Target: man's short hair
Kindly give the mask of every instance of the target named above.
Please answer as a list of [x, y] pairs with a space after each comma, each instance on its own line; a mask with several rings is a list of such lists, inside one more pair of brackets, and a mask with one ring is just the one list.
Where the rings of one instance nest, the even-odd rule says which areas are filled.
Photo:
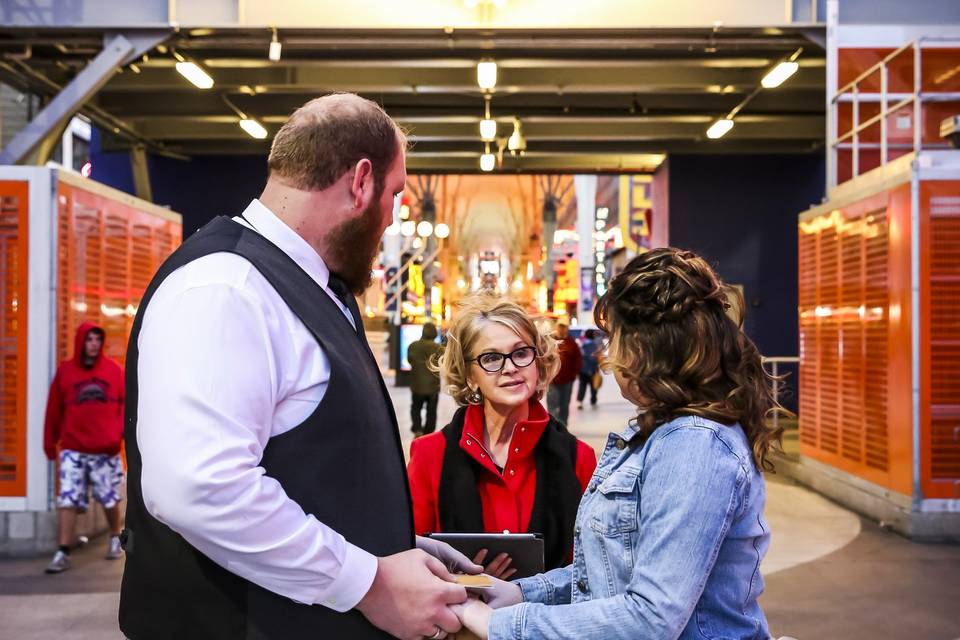
[[273, 139], [268, 164], [271, 174], [280, 177], [298, 189], [309, 191], [326, 189], [364, 158], [371, 161], [376, 194], [383, 193], [386, 172], [406, 145], [404, 133], [378, 104], [352, 94], [332, 94], [311, 100], [295, 111]]

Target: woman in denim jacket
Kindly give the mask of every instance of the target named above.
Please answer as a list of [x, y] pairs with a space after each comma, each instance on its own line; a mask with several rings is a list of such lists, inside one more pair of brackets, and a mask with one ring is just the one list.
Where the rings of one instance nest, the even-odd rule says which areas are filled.
[[757, 599], [764, 589], [760, 568], [771, 535], [763, 514], [766, 490], [761, 470], [773, 468], [766, 457], [782, 435], [765, 421], [770, 412], [779, 410], [756, 347], [742, 331], [739, 319], [730, 318], [728, 296], [739, 294], [724, 285], [702, 257], [675, 249], [658, 249], [634, 258], [614, 280], [595, 311], [596, 323], [611, 337], [608, 362], [626, 399], [637, 406], [637, 415], [623, 431], [611, 434], [576, 515], [573, 564], [513, 583], [497, 581], [485, 603], [475, 599], [456, 609], [466, 627], [483, 638], [500, 638], [760, 639], [770, 638], [766, 621]]

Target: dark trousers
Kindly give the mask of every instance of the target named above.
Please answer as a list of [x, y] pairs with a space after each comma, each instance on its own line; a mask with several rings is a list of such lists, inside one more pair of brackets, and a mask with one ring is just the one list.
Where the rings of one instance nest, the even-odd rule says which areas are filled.
[[588, 387], [590, 391], [590, 405], [597, 405], [597, 389], [592, 386], [592, 374], [579, 373], [579, 382], [577, 394], [577, 399], [578, 403], [582, 403], [584, 399]]
[[[436, 421], [438, 398], [439, 394], [421, 394], [413, 393], [412, 398], [411, 411], [412, 431], [426, 434], [433, 433], [436, 428]], [[426, 404], [426, 418], [425, 427], [422, 421], [422, 412], [424, 404]]]
[[569, 408], [573, 387], [573, 382], [562, 384], [550, 384], [547, 395], [548, 412], [565, 426], [568, 426]]

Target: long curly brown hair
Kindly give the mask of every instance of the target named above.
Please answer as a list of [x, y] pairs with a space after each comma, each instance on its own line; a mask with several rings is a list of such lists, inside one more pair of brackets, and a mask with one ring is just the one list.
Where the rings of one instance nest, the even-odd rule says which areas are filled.
[[691, 252], [665, 247], [636, 256], [611, 282], [608, 291], [600, 300], [595, 311], [595, 322], [611, 337], [607, 366], [620, 375], [641, 402], [636, 422], [646, 437], [662, 424], [682, 415], [696, 415], [725, 424], [740, 424], [751, 446], [757, 467], [771, 472], [774, 468], [768, 457], [772, 448], [779, 449], [783, 428], [773, 428], [766, 419], [775, 411], [783, 411], [772, 392], [770, 375], [764, 370], [758, 349], [742, 330], [742, 317], [733, 317], [732, 297], [738, 310], [743, 308], [740, 292], [725, 285], [704, 259]]

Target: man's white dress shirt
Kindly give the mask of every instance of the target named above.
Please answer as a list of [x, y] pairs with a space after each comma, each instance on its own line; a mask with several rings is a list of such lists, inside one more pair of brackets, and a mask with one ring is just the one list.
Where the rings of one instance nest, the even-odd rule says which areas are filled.
[[[251, 263], [237, 254], [216, 252], [177, 269], [160, 285], [147, 307], [139, 336], [139, 392], [137, 441], [142, 460], [142, 493], [147, 510], [220, 566], [264, 588], [303, 603], [322, 604], [340, 612], [353, 608], [367, 592], [377, 571], [377, 559], [302, 510], [260, 465], [269, 438], [293, 429], [313, 413], [325, 394], [330, 374], [329, 360], [312, 335]], [[353, 324], [350, 313], [328, 288], [329, 270], [315, 249], [256, 199], [237, 220], [253, 228], [292, 258], [334, 301]], [[316, 487], [336, 501], [337, 487]]]

